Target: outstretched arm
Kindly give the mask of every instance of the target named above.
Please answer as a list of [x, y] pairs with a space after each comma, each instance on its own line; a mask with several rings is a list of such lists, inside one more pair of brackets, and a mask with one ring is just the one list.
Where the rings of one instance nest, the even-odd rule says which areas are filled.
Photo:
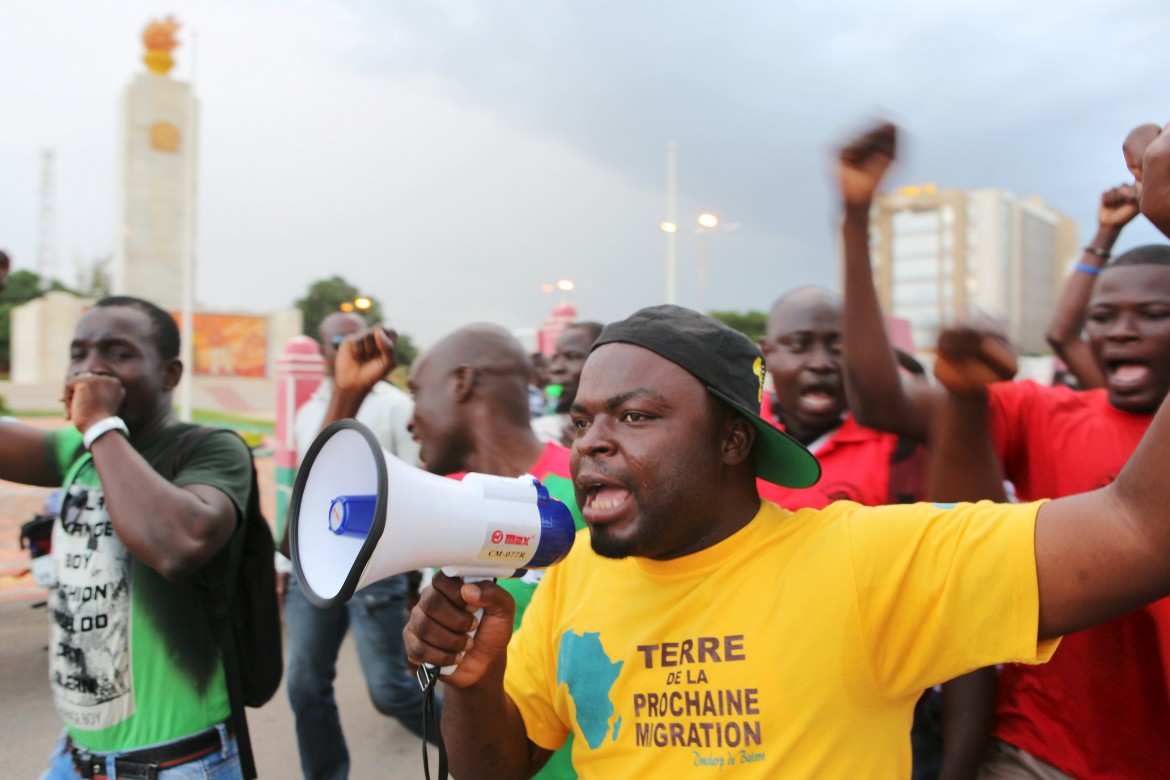
[[0, 479], [31, 485], [50, 487], [58, 487], [60, 477], [47, 449], [47, 437], [45, 432], [32, 426], [6, 421], [0, 421]]
[[1170, 481], [1165, 478], [1165, 466], [1170, 460], [1170, 411], [1164, 403], [1130, 460], [1112, 485], [1094, 492], [1058, 499], [1040, 507], [1036, 524], [1036, 553], [1040, 595], [1040, 638], [1047, 638], [1073, 632], [1118, 616], [1170, 594], [1170, 500]]
[[1064, 361], [1077, 379], [1081, 389], [1089, 389], [1103, 386], [1104, 380], [1083, 335], [1085, 312], [1097, 274], [1105, 264], [1121, 231], [1138, 213], [1137, 191], [1133, 186], [1124, 185], [1109, 190], [1102, 194], [1098, 214], [1098, 230], [1082, 254], [1075, 269], [1067, 280], [1046, 336], [1055, 353]]
[[845, 375], [851, 411], [862, 424], [922, 441], [927, 440], [932, 388], [918, 385], [908, 390], [903, 386], [873, 281], [869, 245], [869, 213], [875, 193], [895, 156], [896, 128], [887, 122], [860, 137], [840, 151], [838, 171], [844, 214], [842, 229], [845, 270], [843, 321], [843, 344]]
[[[1165, 403], [1114, 484], [1093, 492], [1054, 500], [1039, 507], [1035, 532], [1035, 549], [1040, 601], [1038, 637], [1045, 639], [1074, 632], [1119, 616], [1170, 593], [1170, 482], [1164, 478], [1164, 464], [1170, 461], [1170, 410]], [[952, 492], [935, 497], [968, 500], [992, 497], [1001, 498], [998, 473], [986, 425], [978, 416], [986, 413], [986, 402], [980, 399], [981, 388], [1002, 377], [1011, 366], [1010, 356], [996, 340], [971, 329], [948, 343], [941, 339], [936, 375], [957, 400], [952, 408], [937, 410], [943, 417], [935, 443], [934, 483]], [[949, 480], [944, 476], [947, 469], [958, 475]]]

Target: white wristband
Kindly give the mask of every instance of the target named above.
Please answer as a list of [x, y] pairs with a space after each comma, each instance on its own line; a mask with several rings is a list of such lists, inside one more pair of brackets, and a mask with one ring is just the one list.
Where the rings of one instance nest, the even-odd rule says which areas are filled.
[[274, 565], [275, 569], [278, 574], [291, 574], [293, 571], [293, 565], [291, 560], [279, 551], [274, 552]]
[[129, 438], [129, 431], [127, 426], [123, 419], [117, 416], [111, 416], [98, 421], [90, 426], [83, 434], [83, 443], [86, 450], [88, 451], [96, 440], [110, 431], [117, 430]]

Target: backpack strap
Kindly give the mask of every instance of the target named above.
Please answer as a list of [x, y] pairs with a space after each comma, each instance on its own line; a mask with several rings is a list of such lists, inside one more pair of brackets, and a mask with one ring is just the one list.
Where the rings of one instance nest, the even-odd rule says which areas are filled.
[[77, 476], [83, 467], [92, 460], [92, 453], [85, 451], [80, 456], [75, 459], [66, 473], [62, 481], [61, 495], [63, 500], [67, 495], [70, 489]]
[[[228, 543], [198, 574], [205, 586], [206, 605], [213, 629], [220, 646], [231, 713], [230, 724], [237, 741], [238, 751], [244, 777], [253, 780], [257, 776], [246, 717], [242, 686], [239, 653], [231, 623], [231, 596], [240, 565], [244, 524], [260, 516], [259, 491], [255, 466], [249, 456], [251, 472], [251, 489], [248, 506], [237, 529]], [[155, 469], [170, 482], [177, 476], [184, 461], [200, 442], [223, 429], [200, 426], [192, 428], [183, 434], [165, 459]]]

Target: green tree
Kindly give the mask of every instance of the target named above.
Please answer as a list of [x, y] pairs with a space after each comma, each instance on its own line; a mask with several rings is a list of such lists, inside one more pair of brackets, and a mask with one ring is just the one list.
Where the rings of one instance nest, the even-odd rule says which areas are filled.
[[746, 335], [754, 342], [758, 342], [765, 336], [767, 315], [763, 312], [752, 310], [746, 312], [724, 311], [714, 311], [708, 312], [711, 316], [732, 328]]
[[[359, 290], [340, 276], [334, 276], [311, 284], [305, 297], [296, 301], [295, 305], [302, 313], [304, 334], [312, 338], [317, 338], [320, 325], [326, 316], [341, 310], [343, 304], [352, 304], [361, 294]], [[418, 349], [414, 344], [409, 334], [399, 332], [396, 344], [396, 357], [400, 366], [409, 366], [418, 355]], [[369, 325], [381, 322], [383, 317], [381, 305], [377, 299], [367, 295], [372, 304], [364, 311], [357, 311]]]
[[399, 365], [407, 366], [412, 364], [419, 354], [419, 350], [414, 344], [409, 334], [403, 333], [399, 333], [395, 345], [395, 353], [397, 361]]
[[[328, 315], [341, 310], [342, 304], [352, 304], [361, 294], [358, 289], [338, 275], [315, 282], [310, 287], [305, 297], [296, 301], [295, 305], [302, 313], [304, 334], [312, 338], [317, 338], [320, 324]], [[371, 305], [366, 311], [357, 311], [369, 325], [380, 322], [382, 318], [382, 310], [379, 302], [371, 296], [365, 296], [371, 301]]]
[[[42, 288], [42, 281], [38, 274], [27, 270], [19, 270], [11, 273], [7, 278], [7, 287], [0, 295], [0, 373], [7, 374], [11, 366], [11, 313], [14, 308], [39, 297], [48, 291]], [[58, 282], [53, 281], [47, 289], [76, 293]]]

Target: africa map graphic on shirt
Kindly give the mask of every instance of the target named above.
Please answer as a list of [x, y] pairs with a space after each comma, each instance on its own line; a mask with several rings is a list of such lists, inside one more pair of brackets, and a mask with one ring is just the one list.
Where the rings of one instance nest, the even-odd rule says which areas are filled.
[[[566, 685], [576, 708], [577, 721], [590, 748], [595, 749], [601, 746], [609, 730], [609, 721], [615, 711], [615, 706], [610, 696], [610, 691], [620, 672], [624, 662], [612, 662], [602, 647], [599, 632], [589, 632], [582, 634], [568, 631], [562, 636], [557, 663], [558, 672], [557, 683]], [[613, 727], [612, 739], [617, 739], [621, 726], [619, 717]]]

